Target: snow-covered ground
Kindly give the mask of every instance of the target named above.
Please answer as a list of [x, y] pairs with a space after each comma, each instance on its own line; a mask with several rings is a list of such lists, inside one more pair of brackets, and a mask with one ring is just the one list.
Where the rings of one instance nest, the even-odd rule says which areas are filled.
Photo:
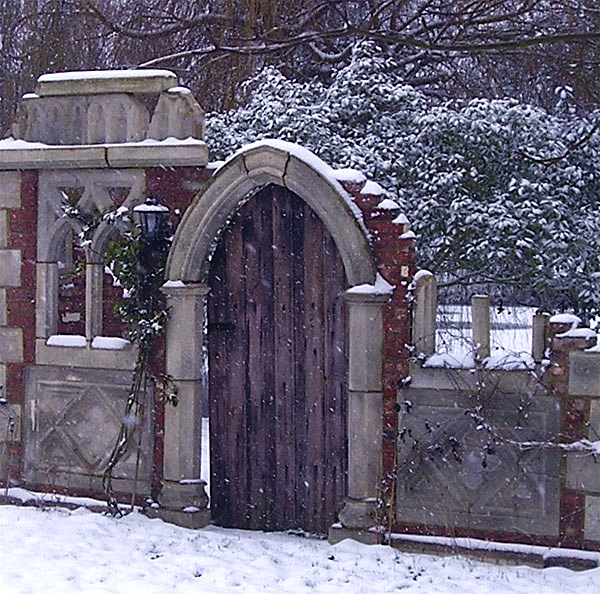
[[74, 511], [56, 508], [46, 510], [13, 506], [0, 506], [0, 594], [130, 594], [201, 593], [205, 594], [306, 593], [384, 594], [401, 592], [427, 594], [473, 593], [482, 594], [598, 594], [600, 590], [600, 568], [581, 572], [561, 568], [539, 569], [484, 564], [462, 558], [440, 557], [401, 553], [389, 547], [361, 545], [350, 540], [333, 546], [324, 541], [277, 533], [256, 533], [210, 527], [196, 531], [180, 528], [134, 513], [117, 520], [82, 508]]

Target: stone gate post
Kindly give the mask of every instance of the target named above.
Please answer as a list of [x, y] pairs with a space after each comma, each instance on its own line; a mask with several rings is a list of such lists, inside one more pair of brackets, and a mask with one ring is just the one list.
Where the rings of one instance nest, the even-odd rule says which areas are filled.
[[179, 281], [166, 283], [161, 290], [167, 295], [167, 304], [170, 314], [166, 337], [167, 347], [166, 371], [172, 378], [178, 391], [179, 406], [166, 405], [165, 416], [163, 483], [159, 498], [160, 508], [156, 514], [168, 521], [190, 527], [202, 527], [210, 521], [210, 514], [207, 508], [208, 497], [205, 491], [206, 483], [201, 476], [202, 406], [202, 360], [206, 304], [209, 288], [202, 284], [185, 284]]

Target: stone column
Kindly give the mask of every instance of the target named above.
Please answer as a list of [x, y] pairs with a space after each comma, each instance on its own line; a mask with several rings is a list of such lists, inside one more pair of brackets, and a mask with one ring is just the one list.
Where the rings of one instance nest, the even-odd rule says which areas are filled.
[[438, 297], [437, 292], [437, 282], [433, 273], [426, 270], [421, 270], [415, 276], [413, 281], [414, 285], [414, 296], [413, 317], [412, 338], [416, 355], [431, 355], [435, 353], [436, 343], [436, 326], [437, 304]]
[[210, 521], [210, 514], [207, 508], [208, 498], [205, 490], [206, 482], [201, 478], [202, 380], [203, 351], [206, 301], [209, 287], [199, 284], [185, 284], [178, 281], [166, 283], [163, 287], [170, 313], [166, 336], [166, 371], [174, 380], [178, 393], [179, 402], [177, 407], [167, 404], [165, 411], [163, 480], [159, 498], [160, 508], [156, 511], [157, 515], [170, 522], [190, 527], [202, 527]]
[[[377, 499], [381, 478], [383, 401], [382, 384], [383, 322], [383, 305], [389, 301], [389, 295], [354, 291], [350, 290], [345, 295], [348, 307], [348, 332], [349, 338], [348, 367], [348, 491], [344, 506], [339, 515], [343, 530], [339, 533], [330, 535], [331, 540], [338, 540], [350, 535], [362, 541], [370, 540], [368, 529], [377, 526]], [[372, 541], [377, 542], [377, 533], [372, 533]]]
[[40, 340], [45, 343], [46, 339], [50, 336], [57, 333], [58, 311], [58, 271], [56, 262], [37, 262], [36, 268], [36, 339]]
[[471, 299], [472, 321], [472, 338], [475, 353], [479, 359], [484, 359], [490, 356], [490, 298], [486, 295], [473, 295]]
[[103, 292], [103, 283], [104, 265], [97, 263], [87, 263], [86, 267], [85, 306], [85, 327], [86, 339], [90, 345], [94, 337], [102, 334], [102, 322], [103, 310], [102, 306]]

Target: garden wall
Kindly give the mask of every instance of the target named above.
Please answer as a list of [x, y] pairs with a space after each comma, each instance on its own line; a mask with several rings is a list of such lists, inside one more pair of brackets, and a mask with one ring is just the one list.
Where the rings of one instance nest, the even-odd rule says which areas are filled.
[[435, 353], [435, 278], [419, 272], [415, 285], [413, 342], [418, 348], [410, 370], [410, 379], [398, 392], [399, 426], [395, 531], [403, 533], [434, 534], [599, 549], [600, 488], [597, 458], [600, 429], [600, 354], [595, 333], [581, 325], [575, 316], [538, 316], [534, 323], [532, 354], [489, 353], [489, 317], [475, 311], [472, 344], [475, 356], [466, 364], [463, 358]]

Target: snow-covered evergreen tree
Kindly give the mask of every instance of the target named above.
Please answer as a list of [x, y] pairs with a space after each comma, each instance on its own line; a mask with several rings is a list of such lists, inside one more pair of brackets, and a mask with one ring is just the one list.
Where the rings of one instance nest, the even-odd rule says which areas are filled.
[[[224, 114], [211, 114], [206, 135], [215, 158], [224, 158], [243, 145], [261, 138], [272, 137], [300, 143], [335, 167], [354, 167], [379, 182], [402, 207], [417, 234], [422, 266], [431, 269], [448, 285], [484, 285], [501, 297], [554, 310], [568, 308], [587, 315], [600, 312], [600, 183], [597, 169], [600, 162], [600, 143], [597, 137], [572, 151], [567, 149], [593, 125], [594, 113], [589, 120], [577, 117], [568, 108], [568, 93], [561, 89], [558, 108], [554, 114], [510, 99], [495, 100], [477, 99], [466, 102], [437, 103], [401, 81], [392, 59], [372, 43], [357, 46], [350, 64], [337, 72], [331, 85], [293, 82], [270, 67], [248, 82], [250, 101], [244, 108]], [[566, 154], [564, 158], [549, 165], [528, 156], [549, 157]]]

